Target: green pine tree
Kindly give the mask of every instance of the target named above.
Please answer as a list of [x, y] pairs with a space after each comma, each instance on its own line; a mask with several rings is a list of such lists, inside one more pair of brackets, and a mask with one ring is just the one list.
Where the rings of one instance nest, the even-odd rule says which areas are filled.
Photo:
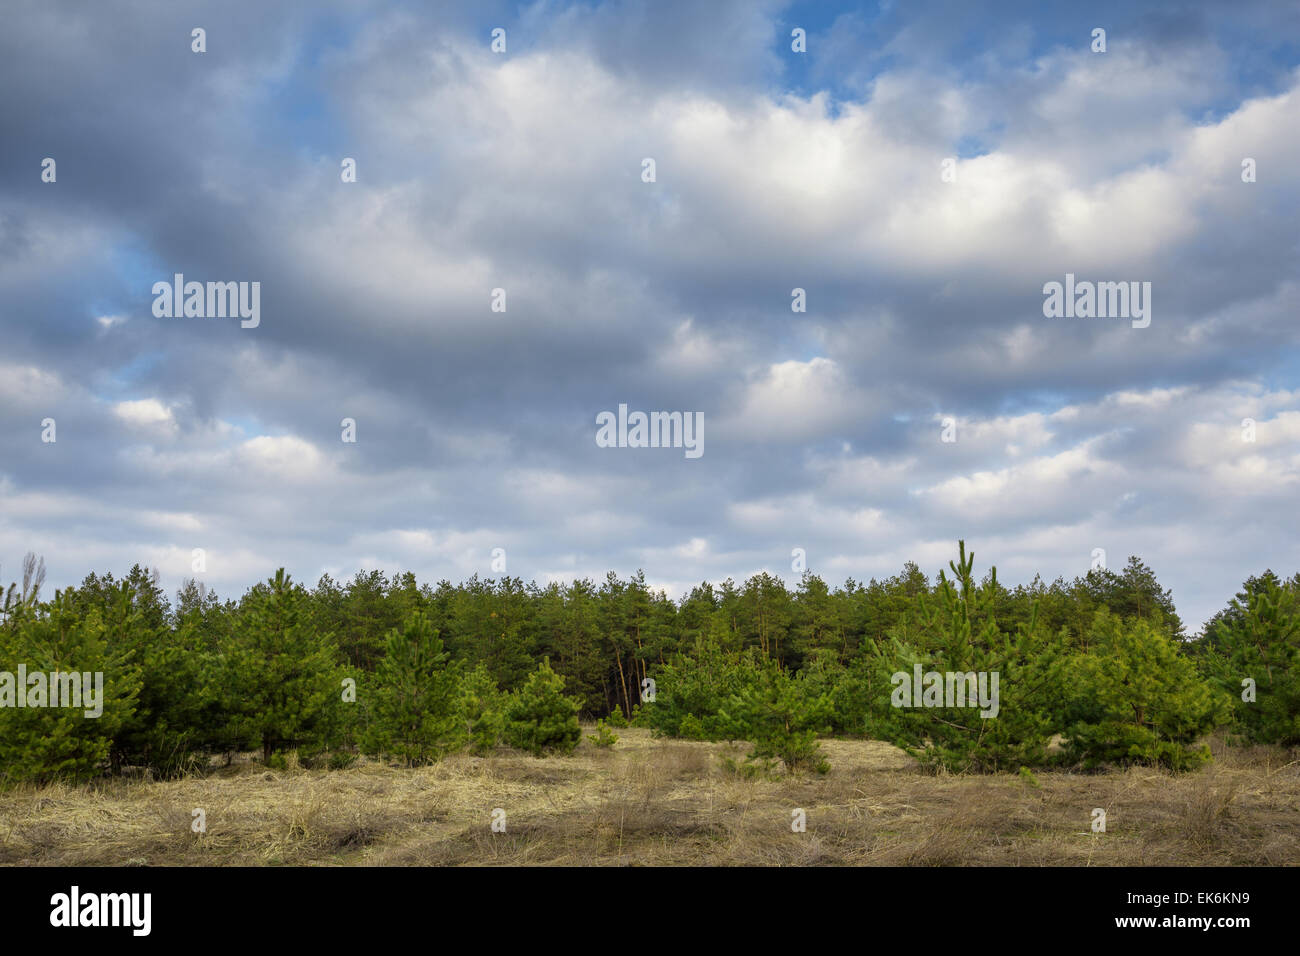
[[563, 694], [565, 679], [552, 670], [548, 658], [531, 674], [520, 688], [512, 694], [506, 708], [504, 734], [506, 741], [510, 746], [529, 751], [538, 757], [549, 752], [569, 753], [576, 747], [582, 735], [578, 718], [580, 702]]
[[[1219, 686], [1231, 694], [1237, 725], [1246, 739], [1254, 743], [1270, 743], [1288, 746], [1300, 745], [1300, 602], [1295, 587], [1282, 585], [1274, 575], [1266, 574], [1243, 602], [1234, 599], [1231, 613], [1221, 617], [1215, 630], [1215, 644], [1209, 655], [1208, 669], [1213, 673]], [[1254, 701], [1242, 685], [1247, 679], [1254, 682]]]
[[460, 712], [460, 666], [451, 661], [442, 641], [423, 612], [417, 610], [410, 615], [402, 629], [393, 628], [386, 638], [386, 653], [377, 666], [367, 699], [368, 725], [362, 737], [367, 753], [392, 755], [410, 766], [435, 761], [457, 748], [463, 740]]
[[[0, 672], [7, 672], [0, 681], [0, 778], [8, 782], [65, 780], [86, 781], [107, 770], [114, 742], [133, 715], [141, 687], [140, 671], [130, 650], [110, 640], [98, 608], [85, 609], [71, 588], [43, 604], [26, 601], [20, 606], [11, 604], [4, 627], [0, 627]], [[53, 706], [49, 674], [78, 675], [82, 688], [82, 707]], [[93, 688], [96, 674], [101, 675], [100, 699], [92, 706], [83, 677], [88, 673]], [[40, 699], [34, 697], [33, 675], [43, 675], [44, 690]], [[25, 665], [29, 686], [17, 687], [18, 666]], [[23, 693], [28, 706], [16, 707], [18, 693]], [[60, 683], [60, 697], [64, 697], [66, 685]], [[98, 715], [87, 716], [86, 710], [99, 710]]]
[[225, 638], [219, 693], [236, 739], [260, 742], [266, 763], [279, 748], [299, 747], [315, 752], [335, 744], [340, 733], [342, 672], [338, 665], [339, 652], [330, 635], [318, 633], [311, 625], [307, 612], [305, 592], [280, 568], [273, 578], [249, 591], [239, 611], [233, 632]]
[[1192, 769], [1209, 759], [1209, 749], [1197, 740], [1230, 718], [1229, 696], [1202, 678], [1162, 625], [1142, 617], [1122, 620], [1103, 610], [1097, 612], [1088, 636], [1089, 650], [1076, 656], [1070, 666], [1069, 725], [1067, 731], [1067, 756], [1091, 768], [1104, 763], [1127, 764], [1136, 763], [1161, 764], [1174, 769]]
[[766, 661], [758, 668], [755, 680], [730, 697], [722, 709], [720, 719], [729, 729], [727, 736], [753, 741], [754, 747], [747, 759], [751, 761], [768, 761], [779, 758], [789, 771], [813, 769], [820, 773], [828, 772], [829, 766], [816, 742], [816, 736], [830, 733], [831, 701], [826, 695], [813, 693], [813, 685], [784, 671], [776, 661]]
[[[996, 772], [1045, 762], [1047, 742], [1060, 721], [1059, 702], [1063, 648], [1061, 640], [1038, 627], [1035, 608], [1013, 634], [1004, 632], [996, 622], [995, 607], [1002, 590], [994, 568], [980, 585], [973, 578], [974, 554], [967, 554], [964, 541], [959, 541], [958, 561], [949, 563], [953, 579], [941, 572], [935, 594], [919, 598], [915, 618], [895, 627], [890, 637], [874, 655], [873, 675], [864, 683], [877, 690], [887, 681], [901, 691], [913, 682], [917, 664], [924, 675], [935, 671], [943, 677], [942, 699], [932, 707], [921, 701], [869, 712], [868, 719], [874, 731], [898, 744], [929, 766], [954, 771]], [[964, 695], [982, 684], [991, 697], [996, 674], [998, 705], [987, 710], [967, 698], [962, 706], [948, 706], [947, 687], [949, 674], [953, 675], [954, 703], [959, 686]], [[975, 675], [974, 688], [964, 675]]]
[[500, 691], [485, 665], [481, 664], [465, 674], [460, 684], [459, 713], [463, 726], [463, 734], [473, 752], [480, 755], [488, 753], [496, 747], [502, 736], [504, 724], [505, 695]]

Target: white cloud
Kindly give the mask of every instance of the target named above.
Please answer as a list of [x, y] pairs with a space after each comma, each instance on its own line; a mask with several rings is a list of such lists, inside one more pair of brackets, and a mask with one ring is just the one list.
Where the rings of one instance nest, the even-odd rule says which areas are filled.
[[136, 428], [169, 433], [175, 431], [176, 423], [172, 410], [164, 405], [157, 399], [152, 398], [139, 400], [118, 402], [113, 405], [113, 411], [120, 420]]

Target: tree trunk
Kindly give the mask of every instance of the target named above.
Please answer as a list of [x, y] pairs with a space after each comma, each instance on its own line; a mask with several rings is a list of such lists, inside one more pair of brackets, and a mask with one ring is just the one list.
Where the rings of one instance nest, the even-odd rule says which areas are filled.
[[620, 679], [620, 685], [623, 693], [625, 714], [630, 711], [630, 705], [625, 674], [621, 659], [621, 653], [616, 650], [616, 657]]

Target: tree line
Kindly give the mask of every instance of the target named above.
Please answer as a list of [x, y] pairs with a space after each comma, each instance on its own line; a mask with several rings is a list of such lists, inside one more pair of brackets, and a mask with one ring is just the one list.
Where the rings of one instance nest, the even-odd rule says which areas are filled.
[[[509, 577], [421, 585], [411, 573], [359, 572], [347, 583], [325, 575], [310, 589], [280, 571], [236, 600], [224, 599], [192, 579], [169, 601], [155, 574], [136, 564], [122, 579], [99, 573], [42, 600], [43, 567], [31, 556], [0, 606], [0, 670], [103, 672], [103, 711], [94, 720], [71, 708], [14, 707], [0, 678], [0, 773], [6, 781], [89, 778], [139, 767], [164, 776], [207, 766], [212, 756], [258, 749], [269, 766], [295, 756], [306, 765], [345, 767], [359, 752], [416, 765], [467, 747], [484, 753], [501, 744], [541, 754], [570, 752], [580, 739], [579, 717], [603, 721], [596, 743], [612, 742], [609, 726], [640, 725], [669, 736], [751, 741], [748, 766], [827, 769], [815, 740], [826, 735], [867, 736], [897, 743], [930, 767], [985, 772], [1062, 763], [1087, 769], [1136, 761], [1190, 769], [1208, 758], [1204, 735], [1221, 728], [1235, 741], [1300, 745], [1300, 577], [1253, 576], [1198, 637], [1188, 638], [1168, 592], [1136, 556], [1119, 571], [1096, 569], [1074, 579], [1005, 587], [992, 567], [977, 579], [974, 558], [960, 541], [956, 558], [933, 581], [911, 562], [895, 577], [832, 587], [809, 571], [793, 589], [771, 573], [697, 586], [676, 602], [646, 584], [644, 574], [540, 585]], [[994, 715], [952, 695], [953, 674], [960, 691], [993, 674]]]

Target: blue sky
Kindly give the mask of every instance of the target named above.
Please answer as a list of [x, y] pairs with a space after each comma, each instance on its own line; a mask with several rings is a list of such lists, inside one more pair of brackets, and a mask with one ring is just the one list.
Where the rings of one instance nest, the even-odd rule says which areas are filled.
[[[1300, 8], [1290, 4], [780, 3], [191, 4], [11, 4], [0, 39], [0, 252], [0, 574], [13, 572], [28, 549], [45, 555], [52, 587], [145, 562], [176, 588], [202, 547], [206, 582], [230, 597], [283, 564], [301, 580], [377, 567], [431, 580], [489, 574], [493, 548], [506, 548], [509, 574], [541, 581], [637, 570], [676, 596], [696, 582], [771, 570], [793, 581], [792, 548], [830, 582], [888, 576], [910, 559], [934, 573], [964, 537], [1009, 582], [1083, 574], [1099, 546], [1114, 567], [1136, 553], [1154, 568], [1193, 630], [1254, 573], [1300, 569], [1297, 212], [1300, 193]], [[179, 271], [194, 280], [261, 282], [262, 323], [154, 317], [150, 287]], [[1042, 286], [1069, 273], [1088, 280], [1152, 282], [1152, 322], [1044, 318]], [[596, 415], [619, 406], [704, 413], [706, 451], [596, 447]], [[790, 51], [792, 28], [807, 30], [807, 53]], [[507, 312], [490, 311], [492, 289], [507, 289]], [[340, 181], [343, 158], [357, 160], [357, 183]], [[507, 52], [490, 51], [492, 28], [506, 29]], [[42, 158], [57, 160], [57, 182], [41, 182]], [[207, 52], [191, 51], [192, 28], [207, 30]], [[57, 419], [57, 442], [40, 441], [44, 418]], [[357, 443], [341, 441], [343, 418], [357, 420]], [[790, 311], [792, 289], [805, 289], [807, 312]], [[1091, 51], [1093, 28], [1106, 29], [1107, 52]], [[641, 181], [643, 158], [656, 159], [656, 182]]]

